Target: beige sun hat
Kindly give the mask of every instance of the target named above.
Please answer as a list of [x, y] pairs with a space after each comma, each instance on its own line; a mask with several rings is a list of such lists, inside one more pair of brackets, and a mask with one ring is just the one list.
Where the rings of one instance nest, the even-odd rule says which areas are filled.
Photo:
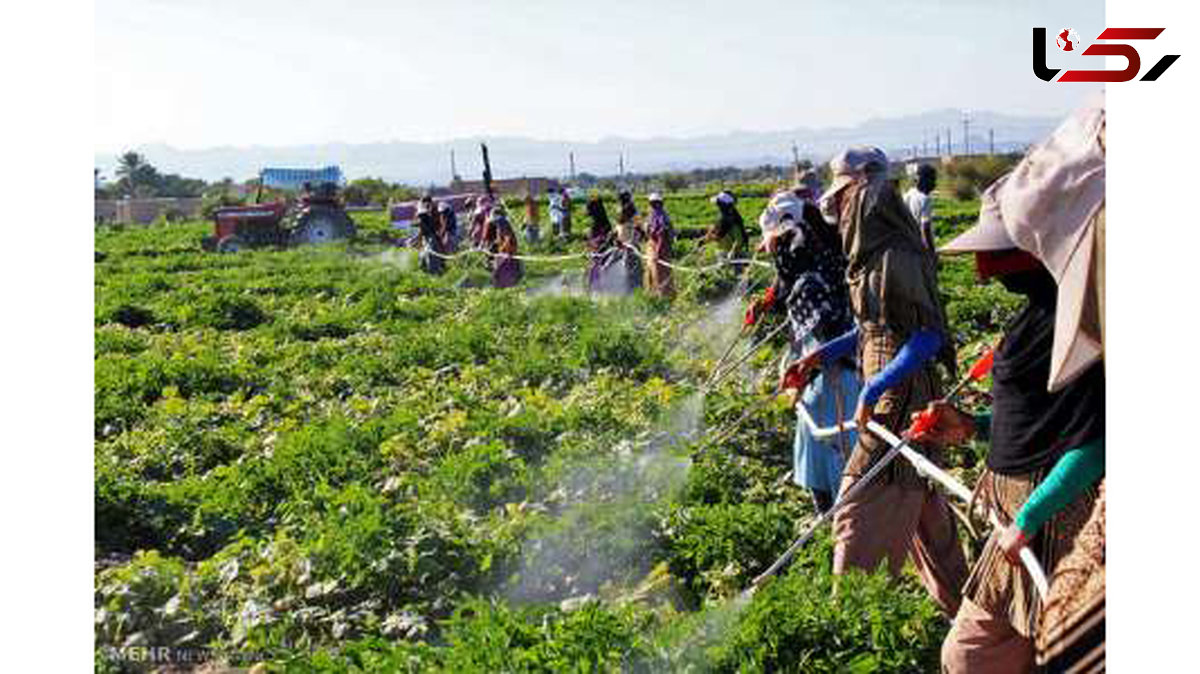
[[1012, 172], [1003, 175], [987, 187], [981, 195], [981, 208], [976, 225], [941, 247], [939, 251], [945, 253], [962, 253], [1007, 250], [1020, 247], [1009, 234], [1001, 215], [999, 195]]
[[886, 155], [880, 148], [872, 146], [855, 146], [841, 151], [830, 160], [829, 167], [833, 177], [830, 186], [821, 196], [822, 202], [831, 199], [846, 187], [862, 177], [879, 172], [887, 173], [889, 165]]
[[1053, 275], [1059, 287], [1049, 387], [1052, 392], [1061, 388], [1102, 357], [1099, 304], [1094, 290], [1097, 268], [1096, 220], [1105, 203], [1105, 155], [1101, 140], [1105, 125], [1104, 99], [1100, 94], [1066, 119], [1048, 139], [1031, 149], [1011, 173], [998, 180], [985, 192], [978, 225], [941, 248], [945, 253], [1021, 248], [1038, 258]]

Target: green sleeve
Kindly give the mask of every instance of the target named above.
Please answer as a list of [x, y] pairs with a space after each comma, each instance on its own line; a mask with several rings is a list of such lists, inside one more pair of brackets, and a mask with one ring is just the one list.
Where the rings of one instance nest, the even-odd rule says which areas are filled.
[[1067, 452], [1061, 457], [1052, 470], [1026, 501], [1015, 519], [1016, 526], [1028, 537], [1032, 537], [1044, 523], [1069, 504], [1105, 474], [1104, 439], [1097, 439]]

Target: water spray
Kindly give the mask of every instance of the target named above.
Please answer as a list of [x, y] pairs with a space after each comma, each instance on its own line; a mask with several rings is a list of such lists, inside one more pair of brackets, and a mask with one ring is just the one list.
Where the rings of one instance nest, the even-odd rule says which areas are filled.
[[760, 348], [768, 343], [783, 330], [788, 327], [788, 323], [784, 321], [774, 329], [766, 336], [751, 346], [749, 350], [730, 365], [722, 372], [719, 375], [715, 372], [705, 384], [703, 391], [707, 393], [728, 378], [741, 365], [754, 355]]

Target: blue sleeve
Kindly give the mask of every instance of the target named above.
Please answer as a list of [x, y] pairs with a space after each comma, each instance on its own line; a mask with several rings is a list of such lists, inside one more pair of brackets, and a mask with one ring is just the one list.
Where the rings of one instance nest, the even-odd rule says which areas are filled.
[[886, 390], [898, 384], [907, 376], [921, 367], [931, 358], [936, 355], [942, 344], [942, 338], [938, 332], [930, 330], [919, 330], [913, 334], [899, 350], [894, 358], [865, 385], [860, 394], [860, 403], [873, 406]]
[[826, 366], [856, 349], [858, 342], [858, 326], [821, 346], [818, 351], [822, 366]]

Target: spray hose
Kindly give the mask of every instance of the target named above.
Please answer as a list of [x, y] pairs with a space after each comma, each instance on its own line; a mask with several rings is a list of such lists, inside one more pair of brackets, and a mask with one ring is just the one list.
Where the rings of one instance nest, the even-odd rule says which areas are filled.
[[[897, 436], [881, 424], [872, 420], [868, 422], [867, 429], [893, 447], [892, 454], [897, 453], [902, 456], [923, 476], [936, 482], [953, 495], [968, 505], [972, 502], [972, 491], [909, 445], [909, 439], [926, 431], [931, 427], [930, 417], [922, 415], [902, 437]], [[1044, 600], [1048, 592], [1048, 581], [1045, 573], [1032, 551], [1027, 546], [1020, 550], [1020, 559], [1041, 596]], [[839, 427], [818, 427], [806, 408], [801, 403], [796, 406], [798, 414], [816, 438], [830, 437], [854, 429], [857, 424], [853, 421], [847, 421]], [[987, 516], [989, 523], [998, 529], [1003, 526], [994, 511], [989, 510]]]
[[[540, 256], [498, 253], [475, 247], [455, 253], [442, 253], [428, 248], [423, 252], [445, 260], [452, 260], [471, 255], [478, 254], [493, 258], [501, 257], [529, 262], [561, 262], [580, 259], [591, 260], [597, 258], [604, 257], [605, 253], [580, 252], [557, 255], [544, 255]], [[772, 267], [767, 263], [753, 259], [740, 258], [720, 261], [713, 264], [699, 267], [690, 267], [657, 260], [657, 263], [678, 271], [689, 273], [708, 273], [727, 266], [743, 264]], [[621, 241], [620, 246], [627, 248], [645, 260], [650, 261], [652, 257]]]
[[[970, 505], [972, 501], [971, 491], [922, 455], [909, 447], [912, 438], [928, 432], [936, 424], [936, 418], [929, 409], [918, 414], [911, 426], [899, 437], [874, 420], [868, 422], [867, 429], [889, 444], [889, 450], [865, 473], [840, 495], [833, 507], [821, 514], [772, 566], [755, 578], [747, 592], [752, 593], [787, 565], [796, 552], [812, 537], [820, 526], [831, 519], [847, 503], [868, 485], [896, 456], [903, 455], [920, 474], [939, 483], [951, 493]], [[957, 397], [967, 384], [980, 380], [990, 372], [994, 358], [994, 350], [989, 348], [972, 367], [967, 375], [942, 400], [948, 402]], [[1048, 581], [1044, 571], [1030, 549], [1026, 547], [1020, 550], [1020, 559], [1043, 601], [1048, 593]], [[796, 408], [799, 418], [818, 439], [838, 435], [857, 427], [854, 421], [843, 422], [836, 427], [819, 428], [803, 403], [798, 402]], [[1002, 526], [994, 512], [988, 511], [989, 522], [996, 527]]]

